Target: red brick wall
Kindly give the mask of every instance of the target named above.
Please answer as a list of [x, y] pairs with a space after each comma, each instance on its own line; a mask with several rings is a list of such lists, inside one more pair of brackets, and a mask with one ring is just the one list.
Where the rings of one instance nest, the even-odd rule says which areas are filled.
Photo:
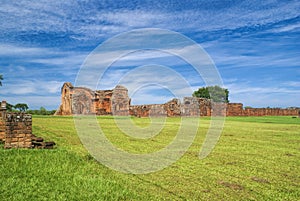
[[244, 116], [243, 104], [241, 103], [229, 103], [227, 104], [226, 115], [229, 116]]
[[[213, 103], [209, 100], [205, 99], [190, 97], [184, 98], [184, 100], [182, 104], [176, 99], [170, 101], [164, 104], [152, 105], [148, 105], [130, 106], [130, 115], [134, 116], [143, 117], [148, 117], [150, 114], [154, 116], [159, 116], [166, 115], [171, 117], [176, 116], [197, 116], [201, 116], [222, 115], [226, 112], [226, 116], [299, 116], [299, 109], [291, 109], [269, 108], [248, 108], [244, 109], [242, 103], [229, 103], [225, 105], [218, 103]], [[213, 111], [212, 106], [215, 106]]]
[[32, 148], [32, 116], [28, 114], [20, 113], [6, 113], [6, 117], [4, 122], [3, 120], [2, 123], [5, 122], [5, 143], [4, 148]]
[[297, 109], [289, 109], [271, 108], [246, 108], [244, 111], [244, 116], [297, 116], [299, 112], [299, 110]]
[[5, 122], [0, 119], [0, 141], [3, 141], [5, 138]]

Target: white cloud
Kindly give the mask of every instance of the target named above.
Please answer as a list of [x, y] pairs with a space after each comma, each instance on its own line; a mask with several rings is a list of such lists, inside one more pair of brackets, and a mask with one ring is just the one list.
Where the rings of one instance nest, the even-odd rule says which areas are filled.
[[0, 44], [0, 55], [3, 56], [31, 56], [42, 55], [46, 54], [50, 55], [54, 54], [54, 52], [49, 50], [49, 49], [44, 48], [30, 47], [24, 47], [16, 45], [8, 44]]
[[300, 106], [300, 102], [298, 101], [300, 96], [300, 88], [296, 89], [292, 89], [283, 84], [277, 83], [277, 86], [268, 86], [270, 87], [262, 86], [254, 86], [249, 82], [243, 82], [240, 80], [227, 84], [225, 84], [225, 88], [228, 88], [230, 93], [229, 96], [230, 102], [239, 102], [244, 103], [245, 106], [262, 107], [268, 107], [266, 106], [277, 107]]
[[65, 52], [67, 53], [65, 53], [62, 52], [61, 54], [67, 54], [64, 57], [60, 56], [52, 58], [41, 58], [31, 59], [30, 62], [53, 66], [53, 65], [65, 67], [67, 66], [68, 69], [71, 70], [70, 68], [78, 68], [84, 61], [87, 55], [86, 53], [81, 53], [79, 52], [75, 54], [76, 53], [72, 53], [75, 55], [67, 55], [71, 53]]
[[41, 96], [37, 95], [17, 95], [12, 96], [6, 96], [4, 97], [0, 96], [0, 100], [5, 100], [9, 103], [14, 105], [18, 103], [24, 103], [28, 104], [30, 110], [31, 109], [38, 109], [41, 107], [45, 107], [50, 110], [54, 109], [58, 109], [58, 108], [60, 104], [60, 98], [61, 97], [52, 95], [54, 96], [45, 95]]
[[60, 89], [63, 83], [64, 82], [53, 81], [33, 80], [20, 80], [17, 82], [9, 82], [3, 83], [3, 87], [1, 89], [1, 94], [12, 95], [19, 95], [34, 94], [45, 95], [50, 94], [54, 94], [60, 92]]
[[275, 32], [279, 32], [277, 33], [282, 32], [287, 32], [292, 31], [296, 29], [299, 29], [300, 27], [300, 23], [295, 23], [297, 24], [291, 24], [278, 28], [273, 29], [272, 31]]
[[300, 82], [298, 81], [287, 81], [289, 82], [284, 82], [283, 84], [284, 86], [293, 87], [299, 87], [300, 89]]
[[[0, 17], [6, 22], [0, 25], [0, 30], [9, 32], [20, 31], [52, 32], [54, 31], [64, 33], [72, 33], [72, 38], [83, 39], [87, 40], [118, 33], [136, 28], [153, 27], [170, 29], [180, 31], [186, 31], [190, 30], [197, 31], [212, 31], [226, 29], [235, 29], [247, 26], [259, 26], [271, 23], [275, 23], [286, 19], [293, 18], [298, 16], [300, 3], [296, 1], [287, 3], [285, 2], [277, 2], [245, 1], [225, 7], [221, 10], [212, 6], [208, 9], [197, 7], [179, 11], [169, 10], [161, 10], [152, 5], [152, 9], [136, 9], [128, 8], [122, 4], [123, 8], [115, 9], [105, 9], [110, 8], [109, 4], [102, 3], [104, 8], [97, 10], [96, 6], [92, 6], [88, 3], [84, 4], [74, 1], [19, 1], [14, 3], [8, 2], [9, 3], [2, 2], [0, 10], [2, 14]], [[291, 26], [282, 31], [295, 29]], [[207, 7], [211, 3], [206, 3]]]

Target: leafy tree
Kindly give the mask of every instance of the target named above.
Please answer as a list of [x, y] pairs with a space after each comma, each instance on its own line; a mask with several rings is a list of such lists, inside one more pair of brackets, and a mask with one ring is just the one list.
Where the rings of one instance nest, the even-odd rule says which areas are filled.
[[43, 115], [47, 115], [47, 111], [44, 107], [40, 107], [40, 114]]
[[28, 108], [29, 108], [27, 104], [23, 103], [19, 103], [15, 105], [14, 108], [22, 112], [26, 112], [24, 111], [28, 110]]
[[15, 106], [9, 103], [6, 103], [6, 109], [8, 112], [12, 112], [14, 107]]
[[205, 98], [213, 100], [215, 102], [224, 102], [228, 103], [229, 101], [228, 96], [229, 98], [229, 93], [228, 89], [222, 88], [219, 86], [207, 86], [209, 87], [204, 87], [200, 88], [193, 93], [193, 97]]
[[1, 73], [0, 76], [0, 86], [2, 86], [3, 75]]

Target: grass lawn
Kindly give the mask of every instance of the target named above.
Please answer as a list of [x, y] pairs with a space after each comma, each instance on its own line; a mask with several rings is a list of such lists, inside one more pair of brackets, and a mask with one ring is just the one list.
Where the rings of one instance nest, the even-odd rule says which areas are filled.
[[[55, 141], [57, 145], [54, 150], [5, 150], [0, 147], [0, 190], [1, 200], [300, 200], [300, 118], [284, 117], [227, 117], [222, 135], [217, 145], [209, 157], [199, 161], [198, 155], [210, 123], [210, 118], [201, 118], [200, 125], [196, 138], [192, 145], [180, 160], [165, 169], [154, 173], [138, 175], [126, 174], [114, 171], [99, 163], [91, 157], [82, 145], [77, 135], [72, 117], [33, 116], [33, 133], [48, 140]], [[98, 121], [109, 140], [118, 147], [133, 153], [147, 153], [159, 150], [172, 141], [180, 124], [180, 118], [168, 118], [165, 125], [160, 134], [147, 140], [140, 140], [124, 135], [115, 124], [112, 117], [98, 117]], [[150, 120], [146, 118], [132, 118], [136, 125], [144, 127], [150, 124]]]

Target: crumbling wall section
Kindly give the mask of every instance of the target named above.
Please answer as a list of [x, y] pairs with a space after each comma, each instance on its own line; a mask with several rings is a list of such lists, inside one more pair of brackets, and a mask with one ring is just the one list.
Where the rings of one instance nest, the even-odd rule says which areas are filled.
[[112, 100], [113, 90], [97, 90], [95, 94], [95, 99], [93, 100], [95, 109], [96, 109], [96, 114], [99, 115], [111, 115], [112, 113], [112, 107], [111, 109], [112, 102], [111, 104]]
[[6, 131], [6, 124], [5, 120], [6, 114], [6, 101], [2, 101], [1, 103], [0, 101], [0, 141], [4, 142], [5, 141]]
[[56, 143], [52, 142], [44, 142], [44, 139], [40, 137], [36, 137], [36, 136], [32, 134], [32, 117], [30, 114], [26, 114], [21, 112], [16, 113], [12, 112], [6, 112], [6, 101], [2, 101], [0, 105], [0, 141], [4, 143], [4, 148], [8, 149], [11, 148], [31, 148], [52, 149]]
[[129, 116], [130, 102], [131, 101], [128, 95], [128, 89], [120, 85], [117, 85], [114, 89], [113, 91], [111, 104], [112, 110], [112, 114], [118, 116]]
[[5, 138], [5, 123], [1, 118], [0, 120], [0, 141], [3, 141]]
[[180, 100], [178, 99], [172, 99], [172, 100], [164, 104], [154, 104], [142, 105], [138, 105], [130, 106], [129, 114], [132, 116], [141, 117], [147, 117], [151, 116], [156, 117], [166, 116], [171, 117], [180, 116], [181, 114]]
[[290, 109], [272, 108], [246, 108], [243, 112], [244, 116], [297, 116], [300, 110], [298, 109]]
[[180, 104], [181, 111], [181, 115], [184, 116], [200, 116], [200, 102], [199, 98], [193, 97], [184, 97], [183, 102], [184, 103]]
[[243, 104], [241, 103], [228, 103], [227, 106], [227, 114], [225, 115], [230, 116], [244, 116], [245, 114], [243, 107]]
[[83, 87], [75, 87], [70, 83], [66, 82], [62, 87], [61, 92], [61, 104], [55, 115], [87, 115], [91, 114], [102, 115], [111, 115], [128, 116], [129, 114], [130, 99], [128, 96], [128, 91], [125, 87], [118, 85], [112, 90], [100, 90], [92, 91], [91, 89]]
[[156, 117], [162, 116], [166, 116], [168, 115], [166, 109], [165, 104], [150, 104], [148, 105], [138, 105], [130, 106], [129, 114], [132, 116], [141, 117], [158, 116]]
[[[163, 109], [164, 111], [163, 110], [163, 115], [165, 115], [165, 112], [168, 117], [172, 117], [181, 116], [182, 111], [181, 110], [181, 103], [179, 99], [178, 99], [175, 98], [170, 101], [164, 104], [162, 104]], [[155, 112], [159, 114], [159, 111]]]
[[74, 87], [72, 91], [71, 104], [72, 109], [71, 107], [72, 114], [78, 115], [79, 114], [87, 115], [88, 114], [94, 114], [96, 113], [95, 108], [95, 106], [93, 102], [95, 98], [95, 94], [92, 90], [82, 87], [76, 87], [75, 89]]
[[59, 108], [56, 112], [55, 115], [71, 115], [72, 113], [72, 101], [71, 103], [72, 97], [72, 89], [74, 88], [72, 84], [68, 82], [66, 83], [64, 83], [61, 89], [61, 104]]
[[30, 114], [18, 113], [6, 113], [5, 124], [5, 133], [6, 131], [5, 139], [5, 143], [4, 148], [32, 148], [32, 117]]

